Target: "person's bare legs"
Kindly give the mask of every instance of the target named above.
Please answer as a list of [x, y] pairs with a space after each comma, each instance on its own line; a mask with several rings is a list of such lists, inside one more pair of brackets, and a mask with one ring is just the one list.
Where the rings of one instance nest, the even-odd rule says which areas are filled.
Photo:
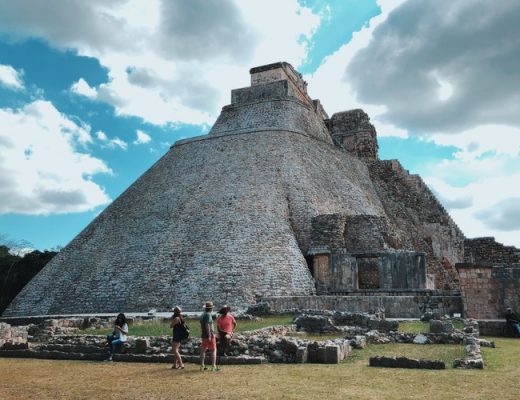
[[213, 369], [214, 369], [218, 368], [216, 367], [217, 351], [216, 346], [213, 351], [211, 353], [211, 360]]
[[180, 346], [180, 342], [173, 342], [172, 345], [172, 349], [174, 357], [174, 368], [184, 368], [184, 367], [181, 356], [179, 350]]
[[204, 370], [205, 366], [205, 356], [206, 350], [201, 344], [200, 359], [200, 369], [203, 370]]

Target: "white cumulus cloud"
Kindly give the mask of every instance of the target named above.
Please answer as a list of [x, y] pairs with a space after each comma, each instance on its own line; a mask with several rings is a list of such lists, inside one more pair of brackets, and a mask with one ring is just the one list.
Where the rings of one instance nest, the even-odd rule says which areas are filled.
[[325, 59], [320, 66], [313, 74], [306, 76], [306, 79], [309, 83], [309, 92], [313, 98], [319, 98], [330, 116], [336, 112], [359, 108], [363, 108], [369, 115], [377, 130], [379, 136], [385, 136], [408, 137], [407, 129], [385, 121], [378, 117], [385, 112], [386, 108], [383, 104], [368, 104], [359, 101], [346, 72], [347, 68], [359, 51], [367, 47], [372, 40], [374, 32], [378, 26], [384, 24], [391, 12], [406, 0], [379, 0], [378, 4], [381, 10], [380, 14], [372, 18], [360, 31], [354, 32], [351, 40]]
[[147, 143], [151, 141], [151, 136], [141, 130], [137, 130], [136, 133], [137, 138], [136, 139], [133, 143], [136, 144], [143, 144]]
[[93, 99], [97, 97], [97, 93], [96, 89], [91, 87], [83, 78], [81, 78], [71, 86], [71, 91], [76, 94], [84, 96]]
[[128, 146], [128, 143], [117, 137], [110, 139], [105, 132], [99, 130], [96, 134], [97, 139], [101, 142], [102, 142], [101, 147], [116, 148], [122, 149], [123, 150], [127, 150]]
[[86, 211], [111, 201], [103, 188], [91, 180], [94, 175], [104, 173], [111, 173], [109, 167], [101, 160], [81, 151], [87, 143], [92, 142], [88, 126], [78, 124], [59, 112], [49, 101], [37, 100], [19, 109], [0, 109], [0, 199], [0, 213], [47, 214]]
[[109, 81], [93, 88], [82, 78], [70, 88], [76, 94], [113, 105], [117, 114], [141, 117], [144, 121], [159, 125], [186, 123], [208, 126], [214, 122], [222, 106], [229, 103], [229, 90], [249, 85], [249, 67], [276, 61], [288, 61], [297, 66], [305, 60], [311, 36], [319, 25], [321, 18], [295, 0], [265, 0], [261, 2], [224, 0], [118, 0], [114, 2], [70, 0], [64, 4], [58, 0], [50, 0], [44, 3], [36, 0], [19, 0], [14, 7], [11, 1], [0, 0], [0, 33], [15, 38], [39, 37], [60, 49], [76, 49], [79, 54], [96, 58], [108, 71]]
[[4, 65], [0, 64], [0, 85], [14, 90], [20, 90], [24, 89], [24, 84], [22, 76], [22, 72], [18, 71], [10, 65]]

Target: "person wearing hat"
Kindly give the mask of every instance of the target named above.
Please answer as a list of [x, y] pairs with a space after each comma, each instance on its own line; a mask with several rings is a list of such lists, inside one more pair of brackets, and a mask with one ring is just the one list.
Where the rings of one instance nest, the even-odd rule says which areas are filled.
[[231, 308], [226, 305], [218, 311], [220, 315], [217, 320], [217, 326], [219, 337], [219, 341], [218, 348], [220, 356], [228, 356], [227, 352], [229, 351], [229, 347], [232, 336], [237, 324], [235, 318], [230, 314]]
[[174, 358], [174, 363], [171, 369], [184, 369], [184, 365], [179, 351], [181, 342], [186, 337], [183, 337], [182, 326], [184, 323], [184, 319], [182, 315], [182, 310], [180, 306], [176, 306], [173, 310], [172, 320], [170, 326], [172, 329], [172, 350]]
[[204, 311], [200, 318], [201, 330], [200, 370], [203, 371], [210, 369], [205, 366], [205, 356], [207, 351], [211, 352], [210, 353], [212, 366], [211, 369], [213, 371], [219, 371], [219, 369], [216, 365], [216, 354], [217, 350], [216, 343], [216, 338], [214, 333], [213, 318], [211, 313], [213, 309], [213, 304], [211, 301], [207, 301], [204, 305]]

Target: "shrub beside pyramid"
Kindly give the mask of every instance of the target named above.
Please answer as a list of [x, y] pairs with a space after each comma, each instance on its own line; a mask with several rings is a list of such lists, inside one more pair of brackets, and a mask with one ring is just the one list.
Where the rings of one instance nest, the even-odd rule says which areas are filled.
[[[166, 310], [177, 304], [188, 310], [199, 310], [205, 300], [210, 299], [217, 303], [244, 306], [266, 296], [300, 296], [353, 291], [374, 286], [394, 288], [458, 288], [454, 264], [462, 259], [463, 235], [420, 178], [405, 171], [397, 161], [378, 160], [376, 133], [364, 111], [356, 110], [336, 114], [329, 118], [318, 101], [309, 99], [302, 76], [287, 63], [277, 63], [251, 69], [251, 87], [233, 90], [231, 104], [225, 107], [208, 135], [179, 141], [60, 252], [22, 291], [4, 312], [4, 316], [41, 315], [115, 312], [145, 312], [151, 309]], [[371, 271], [362, 254], [380, 258], [385, 254], [395, 273], [380, 266]], [[327, 264], [324, 268], [319, 257], [329, 254]]]

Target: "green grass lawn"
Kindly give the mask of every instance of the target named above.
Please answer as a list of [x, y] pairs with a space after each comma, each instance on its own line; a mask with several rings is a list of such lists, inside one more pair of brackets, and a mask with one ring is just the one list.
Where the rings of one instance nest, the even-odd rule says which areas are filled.
[[[408, 333], [429, 333], [429, 323], [421, 321], [401, 321], [399, 324], [399, 332]], [[453, 324], [455, 329], [461, 330], [465, 327], [463, 323], [459, 321], [454, 321]]]
[[[171, 335], [172, 332], [168, 321], [152, 320], [154, 321], [145, 321], [144, 324], [129, 326], [129, 336], [154, 336]], [[268, 316], [257, 321], [249, 320], [238, 320], [237, 325], [236, 332], [241, 332], [258, 329], [275, 325], [288, 325], [292, 324], [292, 316]], [[186, 322], [190, 329], [190, 337], [200, 337], [200, 324], [198, 318], [187, 318]], [[112, 328], [98, 329], [89, 328], [81, 331], [80, 333], [83, 334], [106, 335], [112, 332]]]
[[437, 400], [460, 399], [483, 400], [490, 399], [517, 400], [520, 389], [520, 340], [497, 338], [496, 342], [497, 348], [483, 348], [485, 370], [459, 370], [451, 368], [444, 370], [411, 370], [368, 367], [368, 358], [373, 355], [390, 354], [416, 356], [432, 359], [445, 357], [441, 353], [446, 353], [451, 360], [458, 350], [440, 345], [373, 345], [364, 350], [356, 351], [352, 357], [337, 365], [297, 364], [273, 364], [250, 366], [224, 366], [219, 373], [200, 372], [195, 364], [186, 364], [186, 370], [171, 370], [169, 364], [129, 363], [114, 363], [0, 358], [0, 400], [23, 399], [122, 399], [126, 400], [159, 399], [226, 399], [233, 400], [256, 399], [313, 399], [342, 400], [350, 399], [369, 400], [407, 400], [418, 399]]

